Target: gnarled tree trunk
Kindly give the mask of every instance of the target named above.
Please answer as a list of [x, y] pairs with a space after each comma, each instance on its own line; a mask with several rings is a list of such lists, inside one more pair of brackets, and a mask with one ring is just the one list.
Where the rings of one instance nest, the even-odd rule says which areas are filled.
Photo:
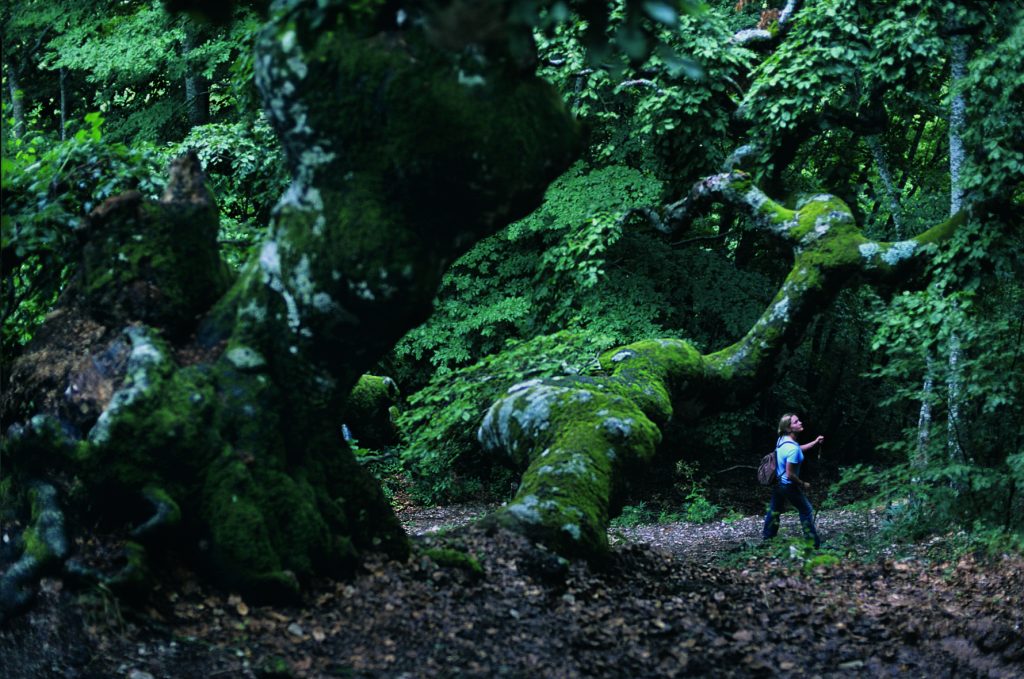
[[[23, 382], [47, 391], [45, 413], [15, 428], [5, 447], [24, 486], [32, 477], [56, 478], [59, 491], [76, 479], [92, 499], [76, 510], [132, 519], [124, 537], [139, 548], [160, 543], [171, 533], [225, 581], [255, 597], [288, 596], [310, 575], [344, 573], [368, 550], [406, 555], [408, 542], [375, 480], [358, 465], [341, 434], [342, 408], [357, 379], [406, 332], [426, 318], [445, 266], [473, 243], [536, 208], [548, 183], [569, 165], [578, 149], [578, 130], [552, 87], [534, 75], [529, 26], [510, 24], [505, 3], [490, 3], [495, 31], [467, 40], [454, 13], [468, 9], [460, 2], [412, 17], [382, 6], [308, 0], [278, 9], [257, 38], [256, 82], [285, 151], [293, 182], [276, 207], [262, 250], [232, 281], [216, 252], [217, 215], [194, 157], [175, 163], [167, 195], [157, 204], [132, 194], [107, 202], [91, 216], [76, 291], [67, 292], [53, 323], [77, 323], [95, 338], [89, 350], [61, 348], [55, 327], [45, 328], [18, 368]], [[60, 555], [42, 546], [33, 564], [50, 563]], [[27, 417], [30, 394], [13, 408]]]

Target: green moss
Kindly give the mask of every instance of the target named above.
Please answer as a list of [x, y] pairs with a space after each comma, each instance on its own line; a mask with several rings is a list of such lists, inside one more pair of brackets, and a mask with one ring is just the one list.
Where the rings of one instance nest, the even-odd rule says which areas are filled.
[[[258, 469], [256, 475], [257, 503], [268, 529], [271, 545], [285, 568], [303, 579], [308, 578], [318, 571], [330, 571], [329, 565], [332, 561], [351, 558], [352, 554], [337, 554], [332, 551], [331, 531], [317, 505], [317, 495], [311, 485], [303, 477], [295, 478], [279, 471]], [[345, 526], [335, 526], [340, 530]]]
[[829, 230], [846, 225], [851, 226], [856, 230], [850, 209], [843, 201], [833, 196], [822, 194], [814, 197], [803, 205], [795, 214], [797, 220], [795, 225], [790, 232], [790, 237], [796, 240], [805, 239], [818, 229], [828, 228]]
[[606, 531], [612, 503], [632, 469], [651, 459], [661, 439], [661, 429], [673, 416], [673, 400], [702, 381], [706, 367], [703, 358], [691, 344], [680, 340], [646, 340], [605, 352], [600, 358], [601, 367], [613, 374], [607, 378], [553, 378], [525, 388], [494, 404], [483, 425], [482, 436], [487, 448], [502, 448], [527, 467], [515, 499], [490, 519], [542, 540], [548, 546], [565, 555], [599, 556], [607, 551]]
[[[400, 558], [409, 552], [407, 538], [374, 479], [360, 467], [334, 427], [326, 413], [314, 407], [304, 412], [305, 401], [290, 402], [282, 409], [279, 390], [263, 375], [240, 371], [226, 361], [218, 366], [221, 399], [224, 409], [219, 418], [221, 433], [227, 444], [206, 473], [201, 514], [210, 527], [213, 560], [219, 573], [244, 588], [270, 583], [290, 589], [300, 580], [318, 573], [340, 575], [353, 570], [361, 550], [381, 550]], [[319, 425], [315, 430], [295, 424], [318, 413]]]
[[146, 550], [140, 543], [129, 541], [123, 545], [121, 559], [123, 563], [116, 573], [107, 578], [104, 584], [119, 595], [130, 597], [142, 597], [151, 591], [153, 583], [153, 574], [150, 568]]
[[24, 553], [34, 560], [38, 568], [44, 568], [66, 557], [68, 548], [64, 530], [64, 519], [56, 498], [56, 492], [53, 487], [46, 484], [32, 485], [28, 492], [30, 507], [30, 522], [23, 535]]
[[29, 527], [23, 532], [24, 553], [32, 558], [38, 563], [45, 563], [53, 559], [53, 554], [44, 541], [40, 537], [37, 530], [33, 527]]
[[968, 216], [966, 212], [961, 211], [944, 222], [937, 225], [917, 236], [914, 240], [920, 245], [925, 245], [940, 242], [951, 238], [957, 229], [965, 224]]
[[273, 460], [265, 459], [260, 463], [247, 464], [232, 449], [226, 449], [208, 471], [203, 490], [203, 515], [208, 518], [211, 535], [211, 554], [214, 567], [227, 581], [247, 589], [270, 582], [282, 583], [290, 590], [298, 586], [297, 578], [305, 579], [316, 573], [336, 573], [346, 566], [350, 568], [355, 555], [351, 541], [344, 537], [347, 526], [344, 522], [344, 514], [329, 506], [321, 512], [321, 500], [327, 496], [315, 488], [299, 473], [290, 475], [273, 468]]
[[394, 404], [398, 402], [399, 392], [396, 383], [390, 378], [366, 374], [361, 377], [346, 400], [341, 421], [345, 423], [361, 445], [372, 448], [394, 443], [397, 438], [397, 430], [395, 424], [397, 409]]
[[153, 506], [153, 515], [141, 525], [132, 530], [132, 536], [139, 539], [144, 539], [155, 534], [160, 535], [168, 528], [178, 526], [181, 522], [181, 508], [175, 500], [160, 487], [149, 485], [142, 490], [142, 496]]
[[217, 428], [218, 400], [209, 371], [198, 367], [173, 370], [171, 365], [152, 366], [133, 376], [127, 388], [137, 390], [130, 401], [108, 413], [109, 421], [98, 423], [105, 433], [90, 435], [93, 445], [78, 451], [86, 481], [93, 486], [114, 486], [126, 489], [140, 489], [149, 486], [162, 488], [176, 504], [190, 495], [187, 489], [221, 446]]
[[253, 499], [257, 492], [245, 465], [234, 456], [232, 451], [226, 449], [217, 461], [209, 467], [204, 488], [203, 511], [206, 516], [216, 518], [208, 527], [211, 535], [210, 554], [213, 567], [224, 580], [246, 590], [277, 583], [285, 584], [285, 589], [297, 594], [298, 584], [293, 574], [289, 579], [283, 572], [282, 561], [273, 547], [269, 530], [262, 512]]
[[[282, 405], [281, 391], [262, 373], [239, 369], [226, 359], [215, 365], [175, 369], [157, 358], [164, 349], [158, 342], [146, 346], [138, 335], [140, 351], [152, 359], [136, 367], [117, 408], [112, 409], [101, 433], [74, 449], [75, 472], [86, 488], [101, 489], [111, 511], [123, 511], [123, 498], [141, 492], [164, 513], [153, 518], [163, 525], [177, 523], [206, 541], [209, 566], [224, 581], [258, 597], [282, 599], [294, 597], [300, 580], [314, 575], [351, 573], [361, 549], [382, 549], [399, 556], [409, 549], [404, 532], [373, 480], [359, 467], [335, 430], [322, 426], [319, 433], [291, 425], [290, 415], [307, 404], [302, 401]], [[359, 508], [352, 517], [347, 507]], [[331, 420], [321, 414], [320, 424]]]
[[390, 404], [397, 401], [399, 394], [397, 386], [390, 378], [367, 374], [361, 376], [346, 402], [346, 408], [362, 415], [382, 408], [386, 409]]
[[163, 525], [168, 526], [175, 526], [179, 524], [181, 520], [181, 509], [177, 502], [165, 491], [161, 488], [152, 486], [148, 486], [143, 491], [143, 496], [152, 503], [160, 507], [164, 514], [162, 521]]
[[516, 451], [530, 459], [516, 497], [489, 519], [531, 535], [562, 555], [599, 556], [607, 551], [607, 528], [611, 501], [630, 467], [650, 459], [662, 437], [658, 427], [630, 400], [614, 393], [605, 394], [593, 384], [587, 391], [570, 388], [572, 381], [551, 380], [548, 384], [528, 388], [495, 405], [483, 426], [504, 443], [505, 450]]
[[614, 381], [625, 388], [624, 395], [634, 401], [649, 418], [660, 426], [664, 426], [671, 418], [673, 413], [673, 397], [685, 391], [702, 377], [705, 369], [704, 358], [694, 347], [685, 341], [674, 339], [651, 339], [612, 349], [601, 355], [600, 362], [602, 368], [613, 373]]
[[438, 565], [444, 567], [460, 568], [478, 576], [482, 576], [484, 572], [483, 568], [478, 560], [473, 555], [461, 550], [449, 548], [431, 548], [424, 551], [424, 556], [428, 557]]

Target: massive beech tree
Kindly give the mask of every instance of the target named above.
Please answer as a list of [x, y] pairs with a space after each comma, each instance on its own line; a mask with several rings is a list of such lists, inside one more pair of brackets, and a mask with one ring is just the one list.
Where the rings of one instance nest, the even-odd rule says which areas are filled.
[[[176, 161], [165, 197], [153, 203], [132, 192], [107, 202], [88, 217], [78, 277], [15, 370], [15, 409], [23, 416], [5, 444], [32, 514], [23, 557], [0, 583], [0, 601], [6, 610], [22, 602], [31, 579], [68, 556], [59, 507], [102, 517], [125, 530], [127, 566], [116, 574], [92, 572], [88, 564], [72, 563], [73, 571], [128, 589], [145, 576], [145, 551], [160, 544], [189, 552], [222, 579], [253, 595], [287, 597], [312, 575], [345, 573], [370, 549], [402, 557], [409, 544], [376, 483], [355, 461], [339, 430], [346, 399], [356, 382], [403, 334], [426, 318], [444, 268], [471, 244], [536, 207], [548, 183], [567, 167], [579, 149], [578, 130], [553, 88], [536, 76], [530, 23], [516, 20], [511, 1], [437, 3], [422, 11], [387, 2], [304, 2], [278, 3], [256, 42], [256, 83], [285, 151], [293, 182], [278, 204], [260, 251], [236, 278], [221, 264], [216, 249], [217, 212], [194, 156]], [[948, 236], [964, 219], [959, 215], [907, 241], [878, 243], [862, 236], [847, 205], [831, 195], [817, 195], [791, 211], [766, 196], [739, 170], [701, 181], [684, 200], [651, 218], [662, 228], [678, 227], [717, 200], [743, 212], [762, 230], [793, 246], [792, 270], [760, 320], [734, 345], [704, 356], [681, 339], [648, 340], [604, 354], [605, 377], [556, 379], [518, 385], [488, 412], [480, 430], [482, 444], [517, 459], [525, 473], [516, 499], [488, 520], [525, 531], [564, 555], [598, 556], [606, 549], [605, 526], [624, 477], [651, 458], [670, 419], [687, 421], [743, 400], [771, 379], [784, 347], [797, 339], [815, 313], [852, 282], [897, 284], [919, 271], [931, 243]]]
[[[274, 13], [257, 39], [256, 83], [284, 147], [293, 181], [276, 210], [261, 252], [232, 282], [216, 253], [216, 208], [202, 186], [202, 174], [193, 157], [176, 162], [166, 195], [157, 204], [127, 193], [91, 213], [79, 278], [12, 378], [30, 399], [53, 406], [9, 438], [8, 455], [24, 477], [74, 475], [88, 488], [87, 508], [126, 518], [134, 513], [129, 497], [145, 496], [132, 542], [165, 540], [170, 523], [220, 576], [253, 593], [284, 596], [310, 575], [350, 570], [363, 549], [407, 554], [405, 535], [374, 480], [355, 461], [340, 433], [342, 403], [360, 376], [407, 331], [425, 318], [444, 267], [472, 243], [536, 207], [548, 183], [568, 165], [578, 148], [577, 129], [553, 88], [532, 72], [530, 25], [504, 21], [505, 3], [488, 3], [485, 15], [461, 5], [427, 15], [397, 13], [387, 3], [289, 3]], [[42, 539], [42, 518], [51, 515], [48, 490], [33, 490], [35, 527], [27, 532], [25, 559], [3, 585], [11, 600], [25, 580], [65, 550]], [[80, 437], [66, 437], [57, 416], [69, 405]], [[85, 350], [71, 342], [94, 339]]]

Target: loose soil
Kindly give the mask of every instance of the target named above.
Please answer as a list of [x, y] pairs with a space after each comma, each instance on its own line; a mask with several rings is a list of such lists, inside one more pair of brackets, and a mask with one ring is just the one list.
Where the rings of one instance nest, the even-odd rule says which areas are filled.
[[[826, 542], [818, 565], [795, 545], [759, 548], [760, 516], [702, 525], [679, 523], [612, 529], [610, 558], [603, 564], [567, 563], [512, 533], [475, 528], [470, 521], [491, 508], [474, 505], [431, 509], [404, 508], [399, 514], [414, 540], [416, 555], [404, 564], [373, 559], [355, 580], [314, 582], [302, 607], [254, 606], [234, 594], [204, 585], [184, 568], [168, 572], [143, 605], [127, 608], [102, 591], [72, 591], [56, 578], [46, 579], [35, 606], [0, 630], [0, 677], [205, 677], [546, 677], [801, 676], [1024, 677], [1024, 560], [1016, 556], [982, 561], [970, 555], [949, 561], [933, 558], [942, 542], [924, 545], [898, 558], [887, 554], [869, 561], [854, 557], [881, 517], [874, 512], [822, 511], [817, 524]], [[783, 535], [798, 530], [794, 514], [783, 518]]]

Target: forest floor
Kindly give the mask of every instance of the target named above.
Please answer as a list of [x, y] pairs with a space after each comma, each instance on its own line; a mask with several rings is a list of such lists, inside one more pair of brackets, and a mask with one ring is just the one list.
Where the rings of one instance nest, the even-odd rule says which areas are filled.
[[786, 513], [780, 539], [769, 547], [759, 545], [760, 516], [703, 524], [675, 523], [612, 529], [612, 556], [603, 564], [566, 563], [518, 536], [503, 531], [486, 533], [469, 522], [490, 508], [482, 505], [426, 509], [407, 507], [399, 515], [414, 541], [416, 555], [404, 563], [369, 561], [363, 574], [351, 581], [314, 583], [302, 607], [252, 606], [238, 596], [206, 586], [185, 570], [170, 571], [143, 606], [126, 608], [101, 592], [72, 592], [57, 578], [46, 579], [35, 606], [0, 629], [0, 677], [205, 677], [554, 677], [803, 676], [1024, 677], [1024, 558], [943, 557], [943, 539], [895, 553], [864, 557], [863, 546], [881, 521], [878, 512], [822, 511], [817, 524], [826, 544], [811, 554], [783, 536], [797, 531], [796, 516]]

